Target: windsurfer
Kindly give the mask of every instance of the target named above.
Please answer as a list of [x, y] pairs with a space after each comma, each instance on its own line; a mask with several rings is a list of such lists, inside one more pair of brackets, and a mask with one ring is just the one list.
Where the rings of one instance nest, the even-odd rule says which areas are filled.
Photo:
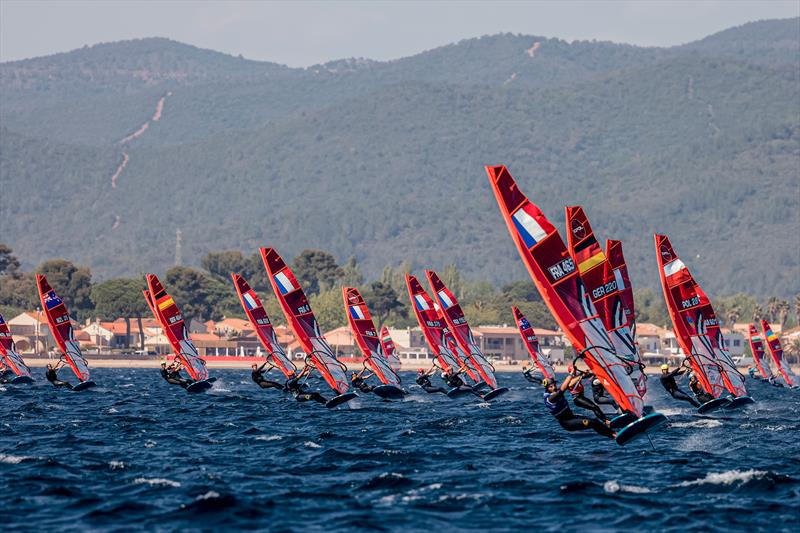
[[427, 372], [420, 368], [415, 381], [419, 386], [429, 394], [434, 393], [438, 393], [447, 394], [447, 389], [440, 387], [434, 387], [430, 380], [430, 376], [436, 372], [436, 367], [434, 366]]
[[544, 403], [546, 407], [552, 415], [565, 430], [570, 431], [579, 431], [592, 429], [599, 434], [611, 438], [615, 438], [616, 434], [605, 424], [600, 419], [592, 419], [576, 416], [570, 408], [564, 394], [567, 389], [576, 384], [581, 380], [581, 376], [568, 376], [559, 388], [555, 380], [548, 379], [544, 379], [542, 383], [546, 390], [543, 394]]
[[475, 389], [478, 387], [472, 387], [468, 385], [461, 379], [460, 374], [466, 371], [467, 367], [465, 363], [459, 370], [455, 372], [451, 369], [442, 373], [441, 377], [452, 390], [455, 389], [463, 390], [466, 392], [470, 392], [482, 398], [482, 395]]
[[532, 367], [528, 368], [529, 367], [523, 367], [522, 371], [523, 375], [527, 381], [537, 384], [542, 384], [543, 376]]
[[173, 363], [166, 368], [167, 375], [166, 379], [168, 383], [181, 386], [181, 387], [186, 388], [191, 384], [191, 380], [183, 379], [180, 373], [182, 368], [180, 360], [176, 358]]
[[0, 383], [8, 383], [16, 375], [0, 360]]
[[700, 404], [693, 398], [679, 389], [675, 379], [676, 376], [681, 376], [686, 372], [683, 368], [679, 367], [670, 372], [668, 363], [661, 366], [661, 371], [660, 382], [669, 395], [678, 400], [690, 402], [695, 407], [700, 407]]
[[752, 366], [748, 368], [748, 374], [751, 379], [761, 379], [757, 376], [755, 367], [752, 367]]
[[697, 376], [693, 373], [691, 373], [690, 376], [689, 386], [699, 402], [704, 404], [715, 399], [713, 396], [704, 391]]
[[584, 395], [585, 389], [582, 381], [588, 378], [592, 378], [594, 374], [582, 372], [570, 366], [568, 372], [571, 378], [564, 382], [570, 382], [569, 391], [573, 398], [573, 402], [576, 407], [592, 411], [598, 419], [606, 421], [606, 416], [602, 409], [595, 403]]
[[364, 377], [364, 373], [368, 370], [365, 368], [358, 373], [353, 372], [351, 376], [351, 383], [353, 387], [364, 393], [369, 393], [373, 391], [374, 387], [366, 383], [366, 379], [370, 378], [374, 374], [370, 373], [365, 376]]
[[62, 362], [60, 361], [54, 366], [51, 364], [47, 364], [46, 378], [53, 386], [57, 387], [65, 387], [72, 390], [73, 386], [68, 382], [59, 380], [57, 374], [57, 370], [62, 366]]
[[290, 378], [286, 382], [284, 389], [293, 394], [296, 400], [301, 402], [310, 401], [316, 401], [324, 404], [327, 400], [318, 392], [307, 392], [305, 382], [301, 383], [300, 380], [304, 378], [309, 374], [313, 367], [307, 364], [300, 373], [296, 373]]
[[263, 389], [274, 388], [283, 390], [284, 386], [277, 382], [266, 379], [265, 374], [269, 369], [264, 369], [269, 363], [265, 361], [260, 367], [254, 363], [251, 368], [252, 368], [251, 377], [253, 381]]
[[594, 378], [592, 382], [592, 391], [594, 403], [598, 405], [604, 404], [612, 407], [617, 410], [619, 410], [617, 403], [611, 398], [606, 395], [606, 391], [601, 382], [598, 378]]

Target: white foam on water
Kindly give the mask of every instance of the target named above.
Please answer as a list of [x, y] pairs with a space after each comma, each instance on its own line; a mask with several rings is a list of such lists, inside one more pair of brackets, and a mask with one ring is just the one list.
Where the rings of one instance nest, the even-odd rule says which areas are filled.
[[169, 479], [163, 478], [149, 478], [139, 477], [134, 480], [133, 484], [147, 484], [151, 486], [164, 486], [176, 488], [181, 486], [181, 483]]
[[211, 499], [220, 497], [220, 494], [215, 491], [211, 490], [204, 494], [200, 495], [195, 498], [195, 501], [199, 501]]
[[283, 437], [279, 435], [273, 435], [263, 436], [264, 435], [255, 437], [255, 440], [264, 441], [273, 441], [282, 440]]
[[120, 461], [113, 460], [108, 463], [109, 467], [111, 470], [124, 469], [126, 466], [124, 462]]
[[110, 414], [118, 413], [118, 410], [113, 407], [110, 408], [105, 411]]
[[676, 422], [670, 423], [670, 427], [679, 428], [698, 428], [707, 429], [719, 427], [723, 425], [719, 420], [713, 419], [704, 419], [690, 422]]
[[152, 440], [146, 440], [144, 443], [144, 447], [147, 448], [152, 448], [156, 446], [156, 442]]
[[321, 445], [318, 444], [312, 441], [306, 441], [303, 445], [309, 448], [321, 448]]
[[11, 464], [18, 464], [24, 461], [37, 459], [36, 457], [30, 456], [19, 456], [3, 454], [0, 454], [0, 463]]
[[506, 424], [514, 425], [518, 425], [522, 424], [522, 422], [519, 418], [509, 415], [502, 417], [499, 421]]
[[709, 484], [720, 485], [730, 485], [736, 482], [746, 483], [754, 479], [759, 479], [765, 476], [768, 472], [750, 469], [746, 471], [732, 470], [719, 473], [710, 472], [704, 478], [691, 481], [683, 481], [676, 486], [684, 487]]
[[777, 426], [766, 426], [765, 425], [764, 430], [769, 431], [774, 431], [772, 432], [779, 431], [784, 431], [787, 427], [783, 425], [779, 425]]
[[605, 492], [612, 493], [624, 492], [638, 494], [647, 494], [655, 492], [655, 491], [648, 488], [632, 485], [624, 485], [619, 483], [615, 480], [610, 480], [605, 482], [603, 487]]

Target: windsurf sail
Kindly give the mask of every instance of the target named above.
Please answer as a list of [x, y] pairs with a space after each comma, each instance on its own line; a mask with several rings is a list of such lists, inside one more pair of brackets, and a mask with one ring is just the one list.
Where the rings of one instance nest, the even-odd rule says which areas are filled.
[[750, 323], [748, 339], [754, 361], [759, 371], [763, 378], [768, 380], [772, 379], [774, 375], [767, 359], [766, 358], [764, 342], [762, 337], [755, 325], [751, 324]]
[[447, 324], [463, 354], [472, 364], [471, 366], [482, 380], [494, 390], [498, 385], [494, 372], [494, 368], [484, 355], [475, 341], [474, 336], [457, 298], [447, 287], [434, 271], [427, 270], [426, 275], [432, 290], [438, 301], [442, 316]]
[[152, 274], [146, 274], [146, 280], [148, 288], [145, 292], [145, 297], [150, 308], [169, 341], [173, 351], [193, 381], [202, 381], [208, 379], [209, 375], [206, 367], [191, 339], [180, 310], [174, 300], [167, 292], [156, 275]]
[[81, 382], [90, 380], [90, 373], [87, 362], [82, 355], [79, 344], [74, 337], [74, 332], [67, 308], [64, 303], [49, 284], [44, 275], [37, 274], [36, 277], [42, 308], [45, 312], [52, 336], [62, 353], [62, 357], [67, 363]]
[[288, 324], [305, 352], [328, 385], [340, 395], [349, 391], [349, 383], [345, 373], [346, 367], [335, 356], [320, 328], [307, 299], [294, 274], [275, 250], [271, 248], [261, 248], [260, 253], [274, 291]]
[[627, 363], [629, 375], [633, 381], [640, 396], [644, 397], [646, 390], [646, 379], [640, 353], [620, 293], [620, 287], [627, 287], [620, 271], [612, 268], [608, 257], [601, 247], [596, 238], [583, 208], [579, 206], [566, 207], [567, 245], [574, 262], [613, 345], [616, 355]]
[[267, 359], [283, 373], [287, 378], [291, 378], [297, 369], [288, 357], [278, 341], [275, 330], [256, 292], [251, 288], [246, 280], [240, 275], [232, 272], [231, 276], [241, 303], [250, 323], [256, 331], [258, 337], [267, 354]]
[[358, 289], [351, 287], [342, 287], [345, 311], [347, 315], [350, 328], [355, 337], [356, 343], [364, 356], [366, 365], [367, 363], [381, 382], [388, 385], [400, 386], [400, 379], [391, 367], [389, 362], [385, 355], [381, 342], [366, 304]]
[[726, 388], [736, 396], [747, 395], [742, 376], [738, 372], [724, 346], [724, 340], [710, 301], [674, 250], [667, 236], [656, 234], [654, 238], [661, 282], [667, 308], [673, 323], [675, 336], [704, 390], [716, 398], [721, 396]]
[[779, 336], [773, 332], [768, 322], [762, 319], [761, 324], [770, 354], [775, 364], [777, 369], [789, 387], [795, 387], [800, 386], [800, 380], [792, 371], [789, 365], [785, 360], [781, 342]]
[[401, 368], [401, 363], [397, 354], [395, 345], [387, 327], [383, 326], [380, 333], [382, 346], [386, 357], [389, 362], [390, 366], [395, 373], [399, 372]]
[[530, 356], [533, 362], [542, 374], [544, 378], [551, 379], [555, 379], [555, 373], [551, 363], [541, 350], [540, 345], [536, 336], [533, 328], [522, 312], [516, 307], [512, 305], [512, 311], [514, 315], [515, 321], [524, 345]]
[[408, 274], [406, 278], [406, 285], [415, 315], [425, 338], [443, 371], [457, 371], [461, 366], [454, 353], [448, 345], [448, 337], [452, 337], [444, 321], [440, 316], [433, 301], [421, 285], [415, 276]]
[[593, 304], [576, 266], [557, 230], [544, 215], [520, 190], [505, 166], [487, 166], [486, 170], [503, 218], [525, 265], [541, 296], [559, 325], [573, 346], [579, 358], [583, 360], [620, 407], [641, 417], [643, 413], [644, 403], [628, 372], [629, 365], [615, 354], [613, 346]]
[[16, 352], [15, 344], [9, 328], [1, 313], [0, 316], [0, 357], [4, 365], [17, 376], [26, 377], [30, 377], [30, 370], [24, 362], [20, 354]]

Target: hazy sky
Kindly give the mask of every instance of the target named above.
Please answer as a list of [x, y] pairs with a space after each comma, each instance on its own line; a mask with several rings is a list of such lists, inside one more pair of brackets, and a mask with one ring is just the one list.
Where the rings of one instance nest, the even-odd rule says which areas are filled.
[[233, 1], [229, 2], [155, 1], [38, 1], [0, 0], [0, 62], [70, 50], [88, 44], [151, 36], [162, 36], [206, 48], [300, 67], [345, 57], [365, 57], [382, 60], [398, 58], [466, 38], [506, 31], [567, 39], [594, 39], [645, 45], [673, 45], [695, 40], [728, 27], [758, 19], [800, 17], [800, 1], [735, 1], [491, 2], [283, 2]]

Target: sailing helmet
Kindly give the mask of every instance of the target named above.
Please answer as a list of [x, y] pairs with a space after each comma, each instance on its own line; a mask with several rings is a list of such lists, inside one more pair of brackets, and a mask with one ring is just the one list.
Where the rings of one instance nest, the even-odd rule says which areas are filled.
[[567, 370], [568, 373], [571, 374], [574, 372], [574, 366], [572, 365], [568, 365]]
[[599, 379], [595, 379], [592, 381], [592, 385], [595, 386], [599, 386], [601, 383]]
[[547, 387], [552, 384], [554, 385], [556, 384], [556, 380], [554, 378], [552, 379], [544, 378], [542, 381], [542, 386], [546, 388]]
[[662, 369], [660, 370], [669, 370], [669, 365], [667, 364], [662, 364], [660, 368]]
[[418, 374], [422, 374], [424, 373], [424, 369], [423, 368], [419, 368], [418, 370]]

